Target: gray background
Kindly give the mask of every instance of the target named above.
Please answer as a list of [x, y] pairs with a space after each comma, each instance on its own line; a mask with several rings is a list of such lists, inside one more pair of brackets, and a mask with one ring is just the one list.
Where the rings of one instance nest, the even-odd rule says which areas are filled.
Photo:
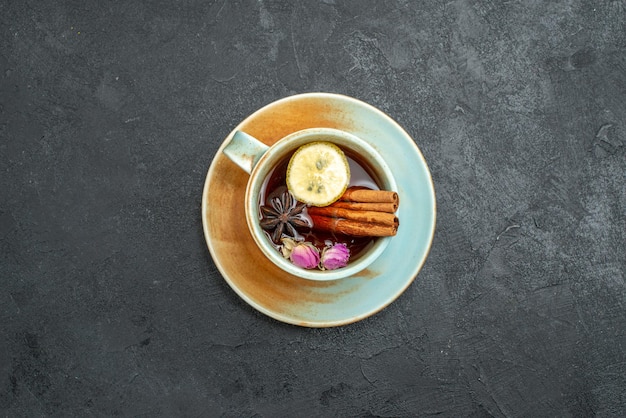
[[[626, 190], [626, 1], [465, 1], [437, 2], [379, 1], [160, 1], [4, 1], [0, 1], [0, 407], [3, 416], [381, 416], [622, 416], [626, 411]], [[249, 308], [225, 283], [210, 257], [201, 231], [200, 204], [205, 174], [222, 140], [246, 115], [279, 98], [308, 91], [338, 92], [363, 100], [388, 113], [412, 135], [430, 165], [437, 193], [438, 223], [431, 254], [417, 279], [395, 303], [371, 318], [340, 328], [306, 329], [279, 323]]]

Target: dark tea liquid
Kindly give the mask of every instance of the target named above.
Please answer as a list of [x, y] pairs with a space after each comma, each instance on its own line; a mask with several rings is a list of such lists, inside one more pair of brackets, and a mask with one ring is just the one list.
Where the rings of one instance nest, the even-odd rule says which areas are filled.
[[[375, 241], [377, 237], [356, 237], [325, 231], [303, 229], [298, 231], [297, 240], [304, 240], [312, 243], [320, 250], [335, 243], [344, 243], [350, 251], [350, 261], [356, 260], [370, 248]], [[268, 206], [272, 197], [279, 195], [287, 190], [286, 181], [286, 171], [293, 152], [280, 161], [270, 173], [264, 182], [260, 195], [259, 206], [264, 205]], [[350, 181], [347, 187], [365, 187], [374, 190], [380, 190], [380, 186], [374, 178], [373, 171], [356, 155], [350, 151], [340, 147], [347, 157], [350, 169]], [[278, 251], [281, 245], [273, 243], [269, 233], [264, 231], [268, 240]], [[261, 212], [259, 207], [259, 219]]]

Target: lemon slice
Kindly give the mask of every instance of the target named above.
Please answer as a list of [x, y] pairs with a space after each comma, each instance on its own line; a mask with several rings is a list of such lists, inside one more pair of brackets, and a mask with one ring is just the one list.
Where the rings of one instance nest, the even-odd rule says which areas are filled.
[[294, 153], [289, 162], [286, 177], [287, 186], [289, 190], [297, 200], [315, 206], [326, 206], [334, 202], [341, 197], [348, 185], [350, 177], [350, 168], [344, 152], [335, 144], [328, 142], [313, 142], [302, 146]]

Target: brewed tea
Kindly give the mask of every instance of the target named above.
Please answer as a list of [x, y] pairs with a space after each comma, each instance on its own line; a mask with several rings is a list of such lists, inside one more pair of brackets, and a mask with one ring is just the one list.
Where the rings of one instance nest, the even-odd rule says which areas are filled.
[[[334, 244], [339, 243], [345, 244], [350, 252], [350, 261], [356, 260], [369, 249], [378, 238], [370, 236], [352, 236], [331, 231], [318, 230], [308, 213], [308, 209], [304, 203], [295, 201], [288, 190], [286, 184], [286, 178], [287, 168], [293, 152], [281, 159], [265, 180], [259, 197], [259, 220], [262, 224], [267, 238], [277, 251], [281, 251], [283, 245], [280, 238], [289, 237], [299, 241], [310, 242], [320, 251]], [[341, 148], [347, 158], [350, 170], [349, 188], [355, 187], [373, 190], [381, 190], [373, 172], [361, 158], [345, 148]]]

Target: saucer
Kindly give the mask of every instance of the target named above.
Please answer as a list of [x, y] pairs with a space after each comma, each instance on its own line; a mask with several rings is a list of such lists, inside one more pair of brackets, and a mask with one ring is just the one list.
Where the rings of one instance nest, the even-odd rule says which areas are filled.
[[[436, 212], [435, 192], [430, 173], [422, 154], [411, 137], [391, 118], [379, 110], [359, 100], [342, 95], [325, 93], [308, 93], [287, 97], [265, 106], [242, 121], [229, 135], [222, 144], [211, 164], [205, 182], [202, 201], [202, 217], [204, 233], [210, 253], [217, 267], [228, 284], [244, 301], [259, 311], [277, 320], [291, 324], [310, 327], [330, 327], [352, 323], [377, 313], [398, 298], [414, 280], [426, 260], [434, 235]], [[312, 127], [326, 127], [344, 130], [361, 138], [373, 146], [389, 164], [397, 183], [400, 204], [397, 215], [400, 220], [398, 231], [385, 250], [367, 269], [347, 278], [331, 281], [315, 281], [303, 279], [284, 272], [267, 259], [256, 245], [247, 228], [244, 210], [244, 199], [248, 176], [221, 152], [236, 130], [242, 130], [268, 145], [293, 132]]]

